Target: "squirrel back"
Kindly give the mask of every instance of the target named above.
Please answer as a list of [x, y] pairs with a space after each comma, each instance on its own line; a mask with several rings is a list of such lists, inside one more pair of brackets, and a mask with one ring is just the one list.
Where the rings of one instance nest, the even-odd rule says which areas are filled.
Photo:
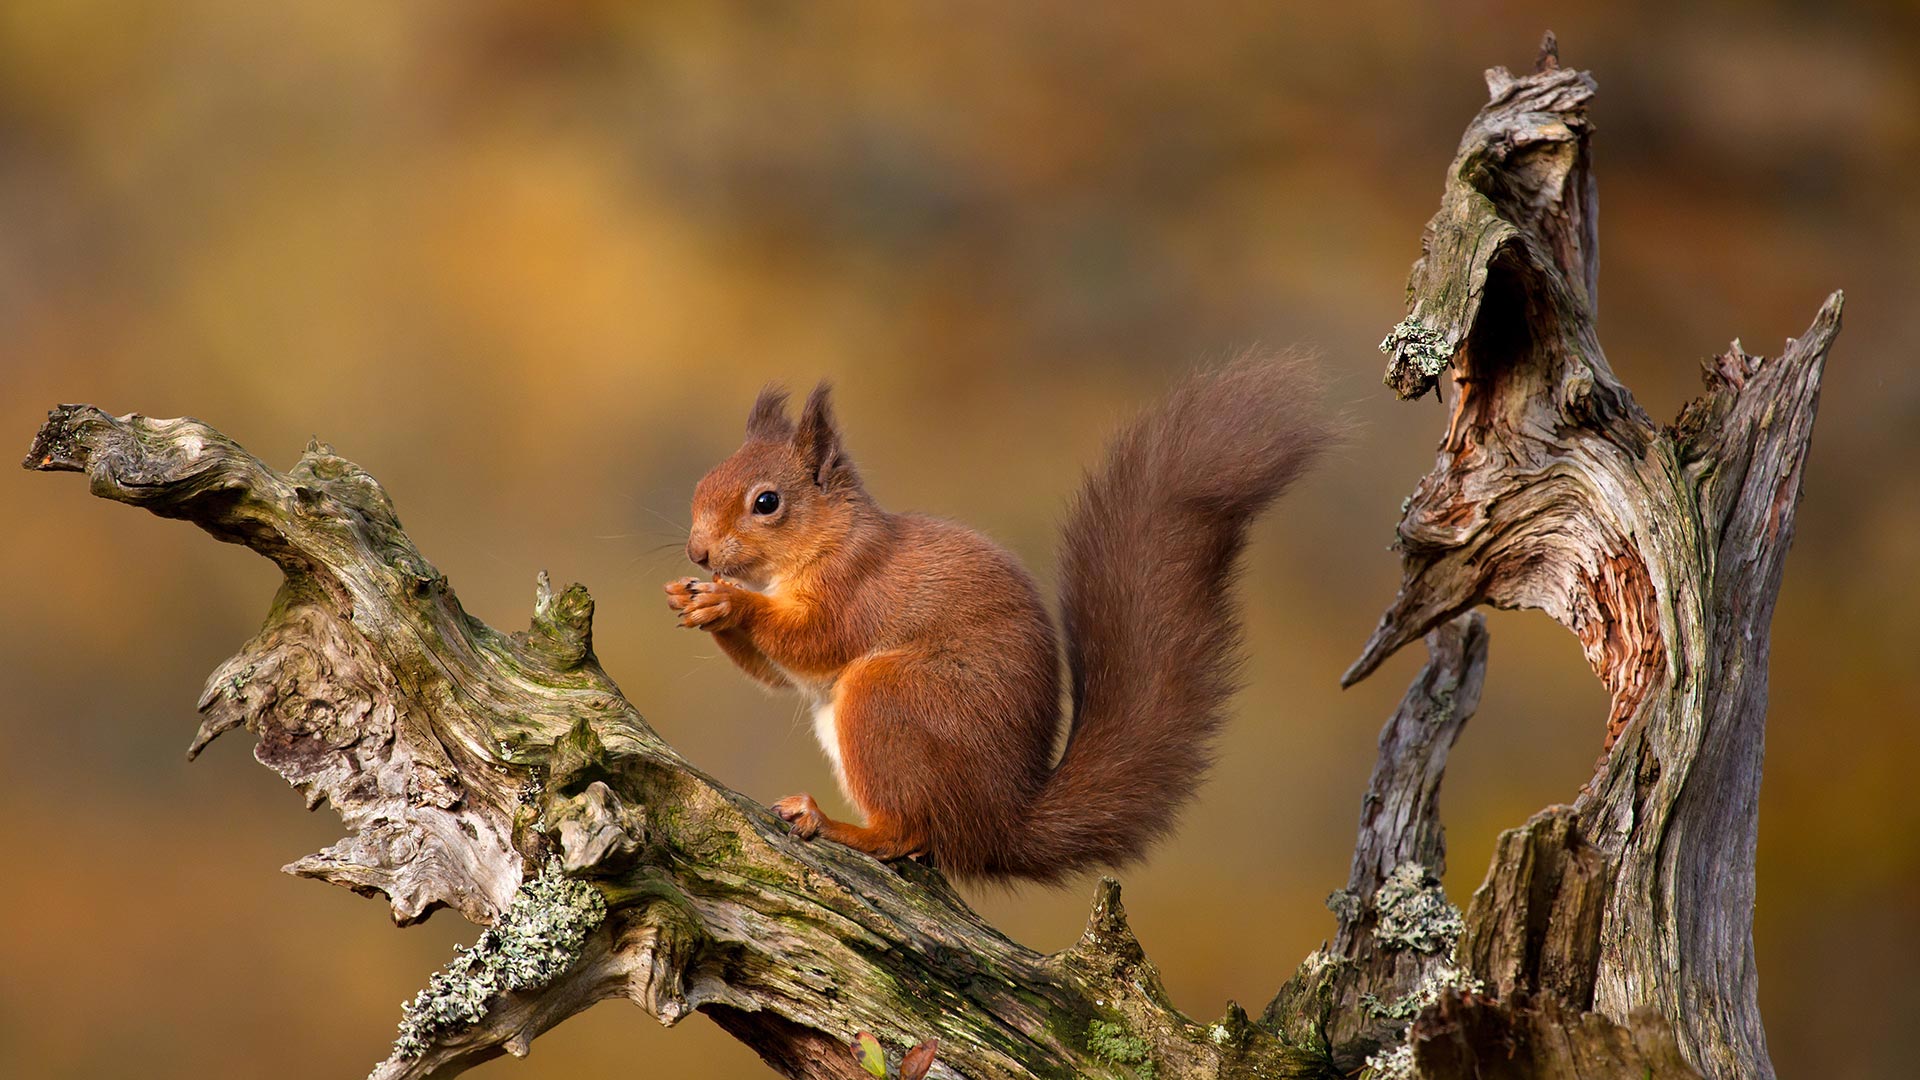
[[1168, 831], [1204, 774], [1237, 677], [1240, 636], [1233, 588], [1248, 528], [1330, 441], [1309, 367], [1298, 358], [1250, 356], [1189, 379], [1118, 434], [1082, 486], [1064, 530], [1059, 574], [1072, 714], [1060, 760], [1051, 761], [1061, 724], [1057, 645], [1033, 580], [1011, 555], [958, 524], [881, 511], [866, 493], [838, 436], [824, 385], [810, 396], [797, 425], [786, 418], [783, 394], [769, 390], [754, 406], [747, 444], [700, 481], [687, 553], [716, 577], [668, 584], [669, 603], [684, 625], [708, 631], [736, 665], [770, 687], [796, 689], [811, 702], [817, 732], [846, 793], [869, 819], [864, 826], [834, 821], [804, 794], [774, 804], [802, 840], [822, 836], [884, 858], [925, 853], [957, 876], [1054, 880], [1083, 869], [1131, 862]]

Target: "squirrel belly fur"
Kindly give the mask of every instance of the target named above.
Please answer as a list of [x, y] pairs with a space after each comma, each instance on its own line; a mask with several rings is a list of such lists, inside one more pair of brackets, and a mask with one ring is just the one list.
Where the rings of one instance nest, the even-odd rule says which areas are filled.
[[1202, 778], [1236, 678], [1240, 637], [1233, 585], [1249, 525], [1326, 447], [1331, 433], [1316, 404], [1313, 373], [1295, 357], [1251, 357], [1193, 376], [1116, 435], [1074, 502], [1061, 540], [1061, 619], [1071, 711], [1057, 761], [1063, 719], [1060, 654], [1052, 620], [1032, 578], [1014, 556], [973, 530], [945, 520], [882, 510], [866, 491], [836, 427], [826, 383], [814, 389], [794, 421], [784, 392], [771, 386], [753, 403], [744, 445], [698, 482], [687, 553], [712, 579], [684, 578], [665, 586], [680, 625], [705, 631], [748, 677], [806, 698], [817, 735], [863, 825], [831, 819], [805, 794], [774, 805], [798, 838], [834, 840], [883, 859], [923, 854], [959, 877], [1053, 881], [1080, 870], [1131, 862], [1166, 833]]

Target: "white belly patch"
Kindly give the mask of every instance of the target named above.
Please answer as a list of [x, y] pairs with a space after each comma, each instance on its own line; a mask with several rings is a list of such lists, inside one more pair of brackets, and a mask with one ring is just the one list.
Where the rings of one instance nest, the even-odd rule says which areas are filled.
[[844, 793], [851, 797], [851, 793], [847, 791], [847, 786], [833, 703], [829, 701], [815, 706], [813, 714], [813, 727], [816, 738], [832, 765], [836, 780]]

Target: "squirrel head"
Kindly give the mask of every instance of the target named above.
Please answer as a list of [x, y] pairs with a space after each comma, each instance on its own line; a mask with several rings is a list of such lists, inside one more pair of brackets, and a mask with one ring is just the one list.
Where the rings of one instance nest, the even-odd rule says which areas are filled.
[[749, 415], [744, 445], [704, 476], [695, 489], [687, 553], [690, 560], [719, 575], [764, 591], [828, 551], [846, 536], [868, 499], [833, 421], [830, 385], [823, 380], [808, 396], [797, 423], [787, 416], [787, 391], [774, 384], [762, 389]]

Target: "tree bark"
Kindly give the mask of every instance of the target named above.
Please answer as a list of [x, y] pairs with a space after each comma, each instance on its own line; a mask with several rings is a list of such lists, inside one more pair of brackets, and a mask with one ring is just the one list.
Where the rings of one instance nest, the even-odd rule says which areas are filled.
[[[975, 915], [934, 870], [909, 862], [884, 865], [835, 844], [795, 842], [772, 814], [688, 764], [649, 727], [595, 660], [587, 591], [538, 583], [530, 628], [504, 635], [465, 614], [447, 581], [413, 545], [373, 477], [317, 443], [285, 474], [269, 468], [206, 424], [59, 406], [34, 441], [27, 468], [87, 473], [94, 494], [184, 520], [273, 559], [286, 576], [261, 631], [210, 678], [190, 755], [235, 726], [255, 733], [257, 759], [342, 817], [347, 837], [285, 869], [383, 899], [402, 926], [447, 906], [487, 929], [405, 1009], [400, 1036], [376, 1078], [443, 1077], [508, 1052], [600, 999], [626, 997], [669, 1026], [699, 1009], [789, 1077], [862, 1076], [847, 1043], [871, 1031], [890, 1056], [937, 1036], [936, 1077], [1332, 1077], [1337, 1076], [1770, 1077], [1755, 993], [1750, 921], [1770, 616], [1792, 527], [1825, 353], [1838, 327], [1839, 294], [1775, 361], [1732, 350], [1707, 364], [1707, 393], [1664, 429], [1649, 420], [1608, 368], [1593, 330], [1597, 253], [1586, 74], [1559, 68], [1550, 40], [1534, 75], [1488, 72], [1491, 100], [1468, 128], [1412, 276], [1408, 318], [1388, 336], [1390, 386], [1417, 398], [1451, 366], [1458, 387], [1453, 423], [1398, 526], [1404, 585], [1346, 680], [1362, 678], [1397, 648], [1425, 636], [1430, 658], [1383, 732], [1347, 886], [1330, 898], [1338, 928], [1255, 1019], [1230, 1002], [1221, 1020], [1202, 1024], [1174, 1010], [1126, 921], [1117, 883], [1103, 879], [1081, 941], [1049, 956], [1013, 943]], [[1479, 604], [1541, 608], [1577, 634], [1613, 699], [1597, 773], [1577, 798], [1506, 834], [1464, 917], [1438, 889], [1445, 854], [1436, 801], [1447, 753], [1479, 700], [1488, 651]]]
[[1560, 69], [1550, 37], [1535, 75], [1489, 72], [1490, 101], [1466, 132], [1409, 284], [1409, 316], [1382, 345], [1392, 356], [1386, 380], [1404, 397], [1419, 397], [1450, 363], [1458, 389], [1454, 419], [1433, 470], [1419, 484], [1399, 524], [1404, 584], [1346, 681], [1362, 677], [1393, 651], [1457, 612], [1478, 604], [1543, 610], [1578, 635], [1590, 665], [1612, 694], [1604, 758], [1572, 806], [1550, 808], [1503, 838], [1492, 869], [1472, 902], [1464, 944], [1472, 968], [1502, 998], [1522, 989], [1621, 1021], [1641, 1008], [1668, 1018], [1688, 1059], [1711, 1077], [1771, 1077], [1758, 1006], [1751, 928], [1770, 622], [1793, 525], [1825, 357], [1839, 326], [1841, 294], [1828, 297], [1809, 330], [1772, 361], [1746, 354], [1737, 342], [1704, 366], [1706, 390], [1672, 425], [1657, 428], [1610, 371], [1596, 336], [1596, 200], [1585, 108], [1596, 87], [1587, 73]]

